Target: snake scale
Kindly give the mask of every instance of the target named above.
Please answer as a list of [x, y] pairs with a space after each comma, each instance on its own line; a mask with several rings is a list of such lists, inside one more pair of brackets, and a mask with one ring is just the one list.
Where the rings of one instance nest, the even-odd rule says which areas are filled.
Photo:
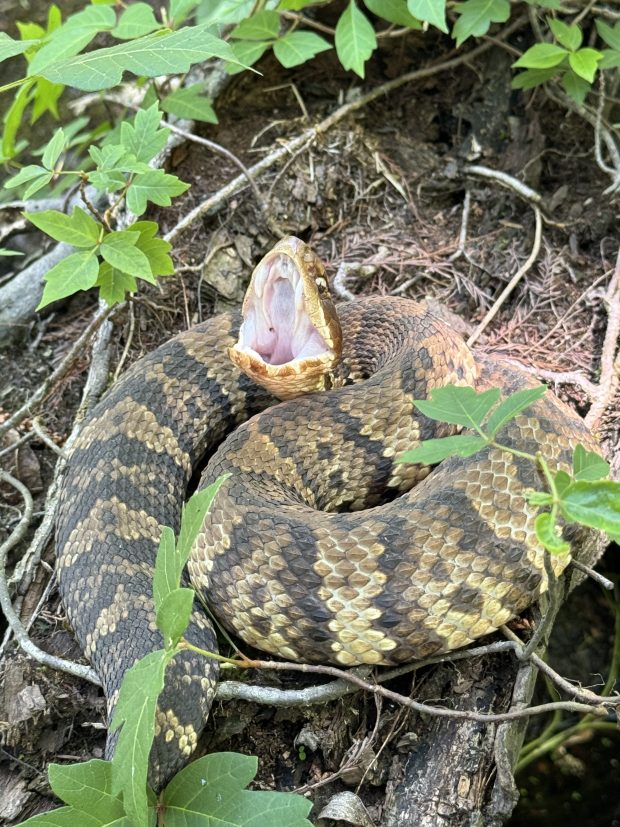
[[[547, 588], [544, 554], [534, 535], [534, 511], [524, 498], [524, 488], [544, 486], [533, 464], [492, 447], [468, 458], [452, 457], [434, 470], [394, 463], [397, 456], [420, 440], [451, 434], [449, 427], [414, 414], [412, 399], [427, 397], [432, 388], [451, 383], [501, 387], [504, 395], [533, 383], [513, 365], [471, 353], [460, 338], [421, 303], [406, 299], [374, 297], [339, 306], [336, 316], [320, 261], [303, 242], [291, 237], [280, 242], [255, 270], [243, 311], [219, 315], [175, 337], [133, 365], [98, 404], [81, 431], [69, 461], [62, 491], [57, 528], [58, 581], [70, 623], [102, 683], [111, 711], [124, 673], [139, 658], [163, 644], [153, 618], [152, 581], [154, 559], [162, 525], [178, 529], [182, 499], [200, 458], [211, 453], [201, 485], [230, 471], [198, 538], [189, 563], [190, 576], [224, 626], [250, 644], [284, 658], [339, 664], [396, 664], [462, 647], [518, 615]], [[157, 734], [151, 758], [151, 781], [157, 788], [190, 757], [209, 711], [217, 678], [217, 663], [185, 651], [168, 670], [157, 712]], [[567, 465], [574, 444], [596, 445], [577, 415], [550, 393], [502, 431], [502, 442], [533, 452], [541, 449], [552, 466]], [[199, 647], [215, 650], [215, 635], [206, 613], [196, 604], [187, 638]], [[576, 550], [592, 542], [592, 534], [564, 529]], [[273, 389], [283, 398], [309, 388], [322, 391], [274, 404]], [[569, 563], [567, 556], [550, 558], [556, 575]], [[310, 376], [305, 389], [299, 376]]]

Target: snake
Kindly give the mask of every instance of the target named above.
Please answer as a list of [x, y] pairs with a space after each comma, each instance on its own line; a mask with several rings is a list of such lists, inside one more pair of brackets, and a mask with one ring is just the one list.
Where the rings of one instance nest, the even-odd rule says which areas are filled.
[[[421, 441], [452, 435], [455, 427], [424, 417], [413, 404], [445, 384], [500, 389], [504, 398], [535, 383], [523, 369], [496, 356], [472, 352], [460, 336], [422, 301], [378, 295], [335, 305], [321, 260], [305, 242], [290, 236], [277, 243], [255, 268], [242, 309], [213, 317], [177, 335], [134, 363], [109, 390], [88, 416], [74, 444], [61, 489], [56, 530], [57, 580], [69, 623], [102, 684], [111, 715], [124, 674], [142, 657], [162, 647], [153, 601], [154, 562], [163, 525], [178, 531], [185, 494], [196, 482], [201, 464], [209, 458], [198, 485], [206, 486], [226, 475], [194, 544], [188, 566], [190, 582], [223, 627], [250, 645], [284, 659], [349, 667], [356, 664], [395, 665], [455, 650], [498, 629], [533, 604], [548, 587], [549, 570], [560, 576], [573, 555], [590, 557], [595, 532], [569, 524], [562, 533], [571, 544], [571, 555], [548, 556], [535, 535], [537, 508], [526, 499], [527, 489], [545, 487], [537, 465], [494, 444], [469, 457], [452, 456], [433, 469], [397, 459]], [[169, 665], [158, 704], [149, 778], [157, 790], [192, 757], [207, 718], [218, 679], [218, 662], [185, 649]], [[571, 453], [578, 443], [594, 451], [597, 443], [578, 415], [549, 391], [500, 431], [501, 445], [532, 453], [542, 452], [551, 469], [570, 469]], [[217, 633], [201, 601], [195, 601], [185, 638], [193, 646], [217, 652]], [[105, 754], [112, 756], [117, 736], [109, 735]]]

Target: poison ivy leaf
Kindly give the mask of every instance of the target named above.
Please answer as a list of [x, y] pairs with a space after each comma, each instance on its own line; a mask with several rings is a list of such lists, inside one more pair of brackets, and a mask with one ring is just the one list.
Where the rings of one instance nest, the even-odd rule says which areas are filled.
[[262, 55], [273, 45], [269, 42], [251, 41], [235, 41], [230, 45], [237, 59], [237, 63], [231, 63], [227, 64], [226, 69], [229, 74], [236, 74], [251, 66], [259, 60]]
[[364, 77], [364, 65], [375, 49], [377, 45], [374, 29], [366, 17], [359, 9], [354, 0], [349, 0], [349, 4], [338, 20], [335, 32], [335, 44], [338, 57], [344, 69], [351, 69], [362, 78]]
[[599, 62], [602, 58], [602, 53], [597, 50], [589, 48], [582, 48], [575, 52], [571, 52], [568, 58], [570, 66], [576, 75], [591, 83], [594, 79]]
[[187, 72], [191, 65], [215, 56], [237, 64], [237, 59], [227, 43], [209, 33], [204, 25], [184, 28], [174, 32], [154, 33], [138, 39], [106, 48], [98, 49], [47, 65], [40, 73], [51, 81], [73, 86], [83, 91], [94, 91], [110, 88], [120, 83], [126, 70], [136, 75], [149, 77]]
[[153, 169], [148, 172], [135, 177], [127, 192], [127, 204], [130, 210], [137, 216], [141, 215], [145, 212], [148, 200], [160, 206], [170, 206], [172, 197], [182, 194], [190, 187], [175, 176], [165, 173], [160, 169]]
[[564, 61], [568, 53], [566, 49], [551, 43], [540, 43], [529, 48], [512, 66], [518, 68], [545, 69], [557, 66]]
[[540, 85], [548, 80], [557, 76], [557, 70], [555, 67], [548, 69], [530, 69], [520, 73], [511, 81], [512, 88], [519, 89], [529, 89]]
[[38, 43], [38, 40], [34, 39], [24, 40], [15, 40], [4, 32], [0, 32], [0, 62], [17, 55], [22, 54], [30, 48]]
[[450, 456], [456, 456], [466, 457], [475, 454], [488, 444], [486, 440], [480, 436], [464, 434], [437, 439], [432, 439], [424, 441], [417, 447], [402, 454], [396, 461], [400, 463], [418, 463], [424, 465], [430, 465], [438, 463]]
[[45, 277], [46, 283], [42, 298], [36, 310], [38, 310], [59, 299], [72, 295], [77, 292], [91, 288], [96, 283], [98, 272], [98, 261], [92, 250], [89, 250], [69, 255], [48, 271]]
[[[603, 41], [614, 50], [620, 52], [620, 22], [617, 23], [612, 27], [599, 18], [595, 22], [596, 27], [599, 34]], [[0, 45], [2, 42], [0, 39]]]
[[445, 33], [449, 33], [446, 22], [446, 0], [408, 0], [407, 4], [409, 12], [416, 18], [429, 23]]
[[139, 232], [139, 237], [135, 246], [144, 253], [149, 262], [151, 275], [140, 274], [140, 278], [154, 284], [156, 283], [156, 276], [174, 275], [174, 267], [169, 252], [172, 248], [171, 244], [163, 239], [155, 237], [159, 227], [156, 222], [148, 221], [139, 221], [130, 226], [130, 230]]
[[43, 166], [48, 170], [53, 170], [56, 163], [65, 145], [65, 137], [63, 129], [59, 128], [55, 132], [53, 136], [47, 145], [43, 154], [42, 161]]
[[123, 819], [124, 813], [122, 802], [118, 796], [112, 794], [112, 764], [107, 761], [94, 759], [87, 762], [69, 765], [50, 764], [48, 770], [50, 786], [57, 797], [74, 808], [96, 819], [102, 824]]
[[[116, 22], [116, 16], [113, 9], [105, 6], [96, 6], [90, 5], [68, 18], [64, 25], [54, 31], [34, 57], [29, 66], [28, 74], [32, 76], [41, 74], [47, 77], [45, 71], [49, 66], [58, 62], [73, 58], [92, 41], [95, 36], [101, 32], [111, 30]], [[65, 83], [60, 78], [47, 78], [54, 82]]]
[[274, 53], [278, 61], [287, 69], [302, 64], [319, 53], [332, 48], [330, 43], [315, 33], [304, 31], [295, 31], [288, 34], [276, 41], [273, 47]]
[[432, 389], [430, 400], [414, 400], [415, 406], [426, 416], [432, 419], [473, 428], [480, 427], [488, 413], [498, 400], [500, 396], [500, 390], [496, 387], [480, 393], [469, 387], [458, 387], [454, 385], [446, 385], [448, 386]]
[[99, 295], [110, 307], [123, 301], [127, 293], [134, 293], [137, 289], [137, 283], [134, 276], [116, 269], [104, 261], [100, 263], [98, 277], [95, 286], [99, 287]]
[[312, 804], [301, 796], [289, 793], [250, 791], [244, 789], [253, 778], [257, 769], [257, 758], [231, 753], [219, 753], [205, 756], [186, 767], [174, 777], [163, 793], [167, 827], [185, 827], [189, 824], [207, 827], [268, 827], [312, 827], [306, 818]]
[[620, 531], [620, 483], [607, 480], [599, 480], [593, 481], [581, 480], [573, 483], [563, 493], [560, 505], [563, 514], [567, 520], [578, 522], [593, 528], [611, 532], [616, 536]]
[[80, 208], [76, 206], [70, 216], [55, 210], [48, 210], [32, 213], [24, 213], [25, 217], [33, 224], [55, 240], [65, 242], [79, 248], [92, 248], [97, 244], [101, 227], [93, 218]]
[[548, 23], [555, 38], [560, 45], [571, 51], [577, 50], [581, 45], [583, 38], [582, 32], [577, 25], [568, 25], [559, 19], [549, 18]]
[[608, 476], [610, 469], [609, 464], [598, 454], [594, 452], [586, 450], [580, 443], [575, 448], [573, 454], [573, 473], [575, 480], [599, 480]]
[[[590, 83], [577, 75], [570, 69], [562, 75], [562, 85], [567, 94], [578, 103], [583, 103], [591, 87]], [[602, 63], [599, 65], [602, 67]]]
[[138, 111], [134, 120], [133, 124], [121, 123], [121, 142], [126, 152], [133, 154], [138, 161], [147, 163], [159, 152], [165, 147], [170, 130], [166, 128], [160, 128], [161, 115], [157, 104], [153, 104], [150, 108]]
[[188, 626], [193, 606], [195, 591], [190, 588], [177, 588], [166, 595], [157, 611], [156, 623], [163, 635], [166, 642], [166, 650], [174, 647], [182, 637]]
[[140, 234], [129, 230], [112, 232], [104, 236], [100, 246], [100, 252], [103, 258], [113, 267], [121, 271], [137, 277], [146, 272], [150, 272], [149, 260], [144, 253], [135, 246]]
[[138, 2], [125, 9], [121, 16], [117, 25], [113, 28], [111, 32], [114, 37], [122, 40], [126, 40], [138, 38], [148, 34], [161, 27], [156, 19], [152, 9], [147, 3], [142, 2]]
[[182, 561], [182, 567], [186, 564], [194, 541], [201, 528], [205, 515], [207, 514], [218, 491], [230, 474], [223, 474], [213, 483], [205, 488], [198, 491], [188, 500], [183, 509], [181, 526], [177, 545]]
[[512, 394], [503, 401], [497, 407], [492, 413], [486, 425], [488, 434], [493, 437], [510, 421], [516, 417], [517, 415], [544, 396], [547, 390], [545, 384], [537, 387], [525, 389]]
[[277, 12], [270, 10], [263, 10], [241, 22], [231, 31], [231, 38], [256, 41], [272, 40], [278, 37], [280, 24], [280, 17]]
[[162, 110], [178, 117], [215, 124], [218, 120], [213, 108], [211, 98], [204, 95], [204, 84], [197, 83], [187, 87], [181, 87], [166, 96], [160, 103]]
[[545, 512], [537, 516], [535, 522], [535, 532], [539, 541], [547, 550], [553, 554], [567, 554], [570, 550], [570, 544], [563, 540], [557, 532], [557, 528], [553, 522], [550, 513]]
[[510, 3], [506, 0], [466, 0], [466, 2], [456, 4], [455, 8], [459, 12], [459, 16], [453, 28], [452, 36], [456, 39], [457, 47], [461, 45], [465, 40], [472, 36], [480, 37], [486, 34], [492, 22], [505, 22], [510, 17]]
[[155, 732], [155, 715], [158, 696], [163, 688], [165, 670], [175, 653], [158, 650], [148, 654], [126, 672], [122, 682], [116, 707], [110, 729], [111, 733], [121, 728], [113, 760], [112, 781], [112, 794], [122, 793], [125, 810], [134, 827], [148, 827], [149, 820], [147, 806], [148, 802], [147, 783], [148, 759]]
[[374, 14], [383, 19], [401, 26], [407, 26], [413, 29], [421, 29], [421, 22], [410, 13], [407, 7], [407, 0], [364, 0], [366, 7]]

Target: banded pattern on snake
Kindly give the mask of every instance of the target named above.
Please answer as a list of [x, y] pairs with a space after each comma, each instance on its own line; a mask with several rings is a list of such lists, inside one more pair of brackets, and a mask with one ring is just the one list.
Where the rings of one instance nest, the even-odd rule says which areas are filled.
[[[195, 546], [189, 565], [191, 578], [223, 625], [252, 645], [285, 658], [345, 665], [400, 663], [464, 646], [519, 614], [547, 588], [544, 553], [533, 532], [535, 510], [524, 500], [524, 488], [542, 486], [534, 465], [493, 447], [468, 458], [452, 458], [428, 475], [429, 469], [395, 463], [395, 458], [419, 440], [450, 434], [450, 428], [414, 414], [412, 399], [427, 397], [432, 388], [450, 383], [501, 387], [505, 394], [533, 384], [516, 366], [470, 352], [460, 338], [422, 304], [407, 299], [371, 298], [333, 308], [321, 263], [303, 242], [290, 238], [280, 242], [256, 268], [243, 311], [219, 316], [175, 337], [135, 364], [94, 409], [78, 438], [67, 468], [57, 529], [58, 581], [70, 622], [101, 680], [111, 710], [124, 673], [138, 658], [161, 646], [152, 604], [152, 569], [162, 525], [178, 528], [182, 498], [199, 459], [217, 449], [203, 474], [202, 485], [229, 471]], [[157, 713], [158, 736], [153, 749], [151, 780], [158, 787], [190, 757], [207, 716], [217, 678], [217, 663], [183, 652], [169, 669]], [[573, 445], [597, 446], [577, 415], [549, 392], [543, 399], [514, 420], [501, 434], [502, 442], [533, 452], [541, 449], [552, 466], [568, 465]], [[215, 649], [215, 634], [205, 612], [196, 604], [187, 638], [199, 647]], [[589, 557], [596, 535], [573, 527], [565, 532], [576, 550]], [[309, 390], [318, 392], [275, 404], [271, 392], [285, 398]], [[551, 558], [557, 575], [569, 562], [569, 556]]]

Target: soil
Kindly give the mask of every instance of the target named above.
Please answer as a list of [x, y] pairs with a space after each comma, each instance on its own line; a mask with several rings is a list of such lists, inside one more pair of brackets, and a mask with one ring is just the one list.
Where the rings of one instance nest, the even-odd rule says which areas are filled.
[[[264, 204], [259, 205], [248, 187], [222, 210], [192, 227], [175, 245], [178, 274], [142, 291], [114, 323], [111, 371], [127, 365], [177, 331], [239, 301], [252, 266], [275, 240], [260, 206], [264, 206], [281, 231], [312, 241], [333, 279], [340, 263], [372, 265], [349, 273], [345, 287], [354, 294], [399, 294], [441, 302], [470, 326], [477, 324], [531, 250], [534, 230], [533, 209], [497, 182], [464, 176], [464, 164], [482, 164], [516, 177], [541, 193], [548, 217], [539, 258], [490, 326], [484, 346], [548, 371], [580, 370], [595, 381], [607, 318], [602, 298], [618, 248], [618, 205], [603, 193], [610, 182], [594, 161], [592, 127], [538, 91], [526, 94], [510, 91], [512, 57], [498, 46], [468, 65], [403, 87], [365, 107], [257, 181]], [[335, 791], [358, 789], [375, 824], [380, 824], [386, 782], [398, 758], [415, 747], [414, 721], [408, 712], [357, 694], [312, 710], [279, 710], [237, 701], [215, 705], [203, 749], [234, 750], [260, 756], [258, 788], [308, 789], [317, 813]], [[70, 761], [102, 756], [105, 739], [104, 704], [92, 685], [37, 666], [9, 645], [4, 648], [0, 689], [0, 824], [11, 825], [52, 805], [44, 768], [50, 760]], [[287, 73], [269, 56], [259, 66], [262, 76], [246, 74], [233, 78], [216, 103], [220, 125], [201, 129], [204, 135], [228, 148], [249, 166], [347, 99], [429, 61], [440, 52], [436, 36], [414, 33], [385, 47], [371, 62], [364, 83], [343, 71], [331, 53]], [[517, 780], [523, 796], [510, 824], [552, 825], [569, 816], [593, 827], [620, 825], [620, 813], [610, 778], [619, 774], [620, 738], [599, 736], [591, 729], [584, 738], [536, 761]], [[16, 410], [52, 370], [93, 316], [97, 298], [81, 295], [34, 320], [20, 342], [0, 354], [0, 413]], [[590, 582], [573, 593], [555, 630], [551, 658], [560, 672], [589, 686], [608, 674], [614, 636], [611, 605]], [[22, 617], [32, 621], [31, 636], [40, 647], [67, 658], [80, 658], [50, 576], [54, 550], [50, 544], [33, 580], [19, 591]], [[198, 203], [239, 173], [234, 163], [195, 144], [184, 144], [171, 155], [170, 170], [193, 186], [172, 208], [152, 212], [165, 232]], [[85, 352], [45, 401], [40, 422], [60, 447], [71, 430], [90, 359]], [[37, 437], [18, 452], [2, 459], [33, 490], [36, 519], [11, 565], [16, 564], [41, 516], [56, 457]], [[600, 430], [608, 455], [618, 456], [618, 406], [612, 404]], [[17, 524], [21, 502], [5, 490], [0, 538], [4, 540]], [[555, 390], [584, 414], [588, 401], [578, 387], [562, 384]], [[457, 254], [466, 191], [472, 200], [464, 250]], [[258, 679], [299, 688], [300, 678], [261, 674]], [[602, 566], [618, 582], [618, 558], [609, 553]], [[417, 694], [433, 679], [427, 672], [414, 680]], [[412, 679], [401, 679], [394, 687], [409, 693]], [[19, 427], [20, 435], [32, 427], [28, 420]], [[41, 244], [33, 233], [29, 245]]]

